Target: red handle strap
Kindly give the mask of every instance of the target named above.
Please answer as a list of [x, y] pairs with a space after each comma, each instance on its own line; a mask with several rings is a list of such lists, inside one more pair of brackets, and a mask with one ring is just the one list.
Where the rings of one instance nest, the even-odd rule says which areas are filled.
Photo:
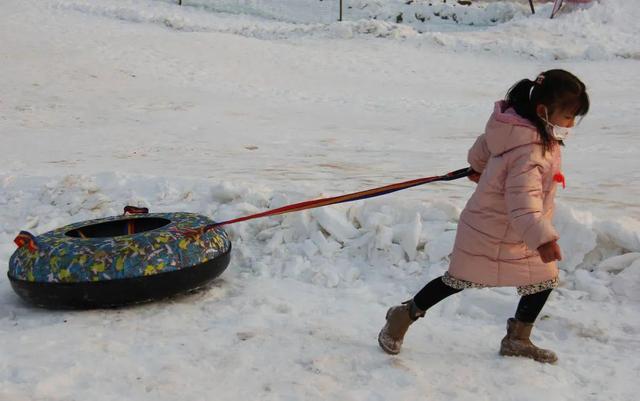
[[26, 231], [21, 231], [14, 240], [14, 243], [20, 248], [26, 246], [30, 252], [36, 252], [38, 249], [38, 245], [36, 239], [34, 235]]
[[124, 209], [124, 215], [131, 214], [147, 214], [149, 213], [149, 209], [145, 207], [125, 206]]
[[[124, 207], [124, 215], [143, 214], [149, 214], [149, 209], [145, 207], [137, 207], [128, 205]], [[131, 235], [136, 233], [135, 224], [135, 220], [128, 220], [127, 223], [127, 235]]]

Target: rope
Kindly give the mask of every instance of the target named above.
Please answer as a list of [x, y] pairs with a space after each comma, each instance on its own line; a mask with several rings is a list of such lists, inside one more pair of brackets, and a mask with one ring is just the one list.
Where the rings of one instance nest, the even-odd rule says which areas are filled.
[[440, 176], [435, 176], [422, 178], [384, 186], [372, 189], [339, 196], [306, 201], [289, 205], [259, 213], [207, 225], [197, 230], [199, 232], [204, 232], [222, 226], [254, 219], [311, 209], [329, 205], [355, 201], [379, 196], [425, 184], [438, 181], [450, 181], [468, 176], [471, 172], [471, 168], [465, 168], [450, 172]]

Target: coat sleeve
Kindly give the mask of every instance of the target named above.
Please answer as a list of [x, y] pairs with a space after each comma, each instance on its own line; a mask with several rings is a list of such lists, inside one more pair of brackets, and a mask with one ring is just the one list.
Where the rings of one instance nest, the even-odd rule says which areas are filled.
[[479, 173], [482, 173], [485, 167], [490, 156], [490, 152], [486, 143], [485, 134], [481, 134], [476, 140], [474, 144], [471, 148], [468, 153], [468, 161], [469, 165], [473, 168], [473, 170]]
[[535, 251], [541, 245], [559, 239], [558, 234], [549, 218], [544, 217], [543, 202], [543, 189], [542, 180], [543, 162], [540, 156], [538, 161], [534, 155], [539, 152], [539, 146], [530, 145], [508, 162], [505, 186], [505, 199], [510, 223], [530, 250]]

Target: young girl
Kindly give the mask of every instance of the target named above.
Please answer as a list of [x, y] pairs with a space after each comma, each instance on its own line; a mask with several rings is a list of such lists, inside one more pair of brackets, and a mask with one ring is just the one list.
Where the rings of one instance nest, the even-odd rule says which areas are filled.
[[461, 214], [448, 272], [430, 282], [410, 300], [389, 309], [386, 315], [386, 323], [378, 337], [379, 345], [389, 354], [399, 353], [407, 328], [431, 307], [447, 297], [464, 289], [501, 286], [516, 286], [521, 297], [514, 317], [507, 320], [507, 334], [501, 341], [500, 355], [528, 357], [540, 362], [553, 363], [558, 359], [553, 352], [536, 347], [529, 339], [533, 324], [551, 292], [558, 284], [558, 269], [556, 261], [561, 260], [561, 250], [557, 243], [559, 236], [551, 223], [557, 182], [564, 184], [561, 168], [561, 145], [574, 125], [576, 116], [585, 116], [589, 108], [589, 100], [585, 86], [577, 77], [567, 71], [556, 69], [541, 73], [535, 81], [524, 79], [515, 84], [508, 92], [505, 100], [497, 102], [483, 134], [477, 138], [468, 155], [468, 161], [473, 171], [470, 177], [478, 186]]

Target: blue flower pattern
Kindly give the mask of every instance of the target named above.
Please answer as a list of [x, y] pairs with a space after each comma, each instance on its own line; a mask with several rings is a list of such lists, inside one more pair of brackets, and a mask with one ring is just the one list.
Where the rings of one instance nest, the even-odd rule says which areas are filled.
[[[14, 252], [9, 263], [9, 276], [14, 279], [34, 282], [57, 283], [70, 283], [114, 280], [145, 276], [184, 269], [204, 263], [230, 251], [231, 243], [226, 232], [219, 226], [203, 233], [193, 231], [214, 222], [208, 218], [194, 213], [154, 213], [111, 217], [77, 223], [56, 229], [36, 237], [37, 250], [31, 250], [26, 246], [21, 247]], [[148, 218], [153, 217], [168, 219], [170, 223], [160, 228], [130, 235], [96, 238], [78, 238], [65, 235], [69, 231], [91, 225], [122, 219]]]

